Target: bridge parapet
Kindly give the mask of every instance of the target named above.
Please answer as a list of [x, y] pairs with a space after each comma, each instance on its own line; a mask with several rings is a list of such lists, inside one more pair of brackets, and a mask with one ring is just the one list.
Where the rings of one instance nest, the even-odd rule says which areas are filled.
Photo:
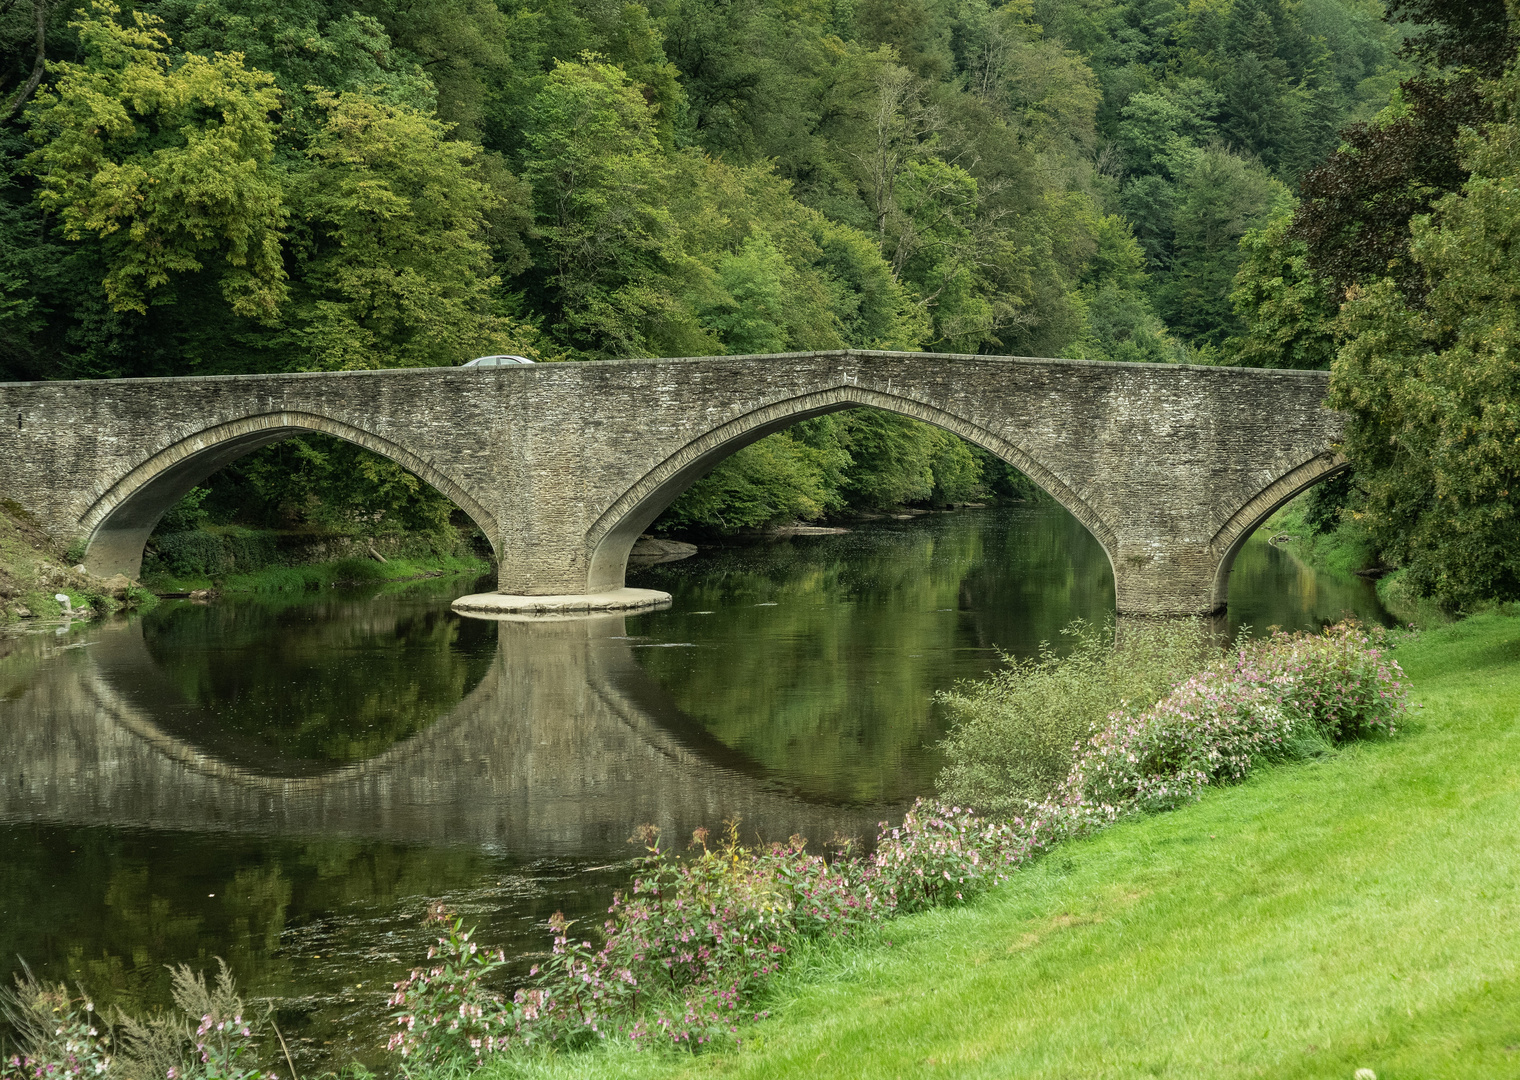
[[1082, 521], [1110, 555], [1121, 614], [1193, 614], [1223, 607], [1234, 551], [1275, 506], [1345, 464], [1335, 451], [1344, 420], [1324, 407], [1326, 373], [933, 354], [843, 351], [772, 356], [176, 379], [0, 384], [0, 494], [18, 501], [58, 538], [88, 541], [86, 564], [99, 573], [138, 573], [143, 545], [162, 513], [203, 478], [247, 451], [303, 431], [323, 431], [359, 443], [404, 465], [454, 500], [484, 531], [498, 554], [500, 591], [527, 596], [596, 593], [621, 588], [631, 543], [686, 487], [734, 450], [801, 419], [859, 405], [883, 408], [940, 425], [984, 447], [1021, 470]]

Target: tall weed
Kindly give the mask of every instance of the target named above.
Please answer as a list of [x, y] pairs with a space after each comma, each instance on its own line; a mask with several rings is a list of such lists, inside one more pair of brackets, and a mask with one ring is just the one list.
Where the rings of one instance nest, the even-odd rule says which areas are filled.
[[218, 959], [219, 973], [212, 984], [185, 964], [171, 970], [171, 988], [176, 1010], [138, 1019], [119, 1012], [108, 1022], [84, 992], [72, 996], [66, 984], [42, 982], [25, 967], [13, 987], [0, 988], [0, 1009], [19, 1040], [21, 1051], [0, 1063], [0, 1080], [89, 1080], [96, 1077], [129, 1080], [275, 1080], [275, 1075], [260, 1072], [261, 1043], [268, 1020], [267, 1009], [256, 1014], [241, 1001], [226, 963]]
[[1046, 642], [1037, 656], [1020, 660], [1005, 656], [1006, 668], [980, 681], [963, 683], [938, 698], [952, 717], [951, 731], [941, 745], [947, 763], [937, 781], [939, 797], [993, 815], [1021, 812], [1027, 803], [1047, 799], [1070, 771], [1075, 747], [1100, 727], [1114, 709], [1148, 709], [1174, 684], [1203, 667], [1217, 652], [1200, 620], [1181, 620], [1127, 625], [1116, 643], [1113, 625], [1095, 626], [1079, 620], [1062, 631], [1071, 646], [1064, 656]]

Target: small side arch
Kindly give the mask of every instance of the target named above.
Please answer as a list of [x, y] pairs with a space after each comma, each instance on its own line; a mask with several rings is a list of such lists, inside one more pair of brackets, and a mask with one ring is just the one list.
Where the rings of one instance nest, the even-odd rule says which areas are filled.
[[747, 445], [802, 420], [851, 407], [872, 407], [931, 423], [979, 445], [1021, 471], [1081, 521], [1103, 547], [1112, 565], [1117, 544], [1113, 529], [1078, 494], [1022, 448], [979, 425], [921, 401], [849, 383], [780, 400], [734, 418], [686, 443], [623, 492], [586, 532], [586, 548], [590, 555], [589, 592], [617, 589], [624, 583], [628, 554], [635, 540], [674, 500], [717, 463]]
[[1229, 577], [1236, 556], [1253, 532], [1279, 508], [1313, 486], [1350, 468], [1350, 462], [1339, 451], [1329, 450], [1290, 469], [1237, 510], [1218, 531], [1210, 545], [1210, 550], [1221, 554], [1215, 577], [1213, 595], [1215, 610], [1224, 610], [1227, 605]]
[[388, 440], [344, 422], [312, 413], [284, 411], [258, 414], [208, 427], [159, 451], [112, 483], [92, 504], [80, 520], [80, 531], [88, 541], [84, 564], [96, 575], [107, 576], [122, 573], [135, 578], [140, 571], [144, 546], [161, 516], [196, 485], [234, 460], [265, 446], [302, 433], [320, 432], [354, 443], [398, 463], [450, 499], [471, 518], [496, 548], [499, 530], [494, 516], [460, 486], [417, 455]]

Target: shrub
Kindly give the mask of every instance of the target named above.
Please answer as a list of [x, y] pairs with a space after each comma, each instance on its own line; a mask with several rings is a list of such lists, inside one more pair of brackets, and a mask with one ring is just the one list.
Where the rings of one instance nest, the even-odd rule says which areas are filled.
[[141, 586], [133, 585], [126, 590], [124, 600], [125, 606], [144, 612], [151, 610], [159, 604], [160, 599], [156, 594]]
[[1115, 648], [1113, 626], [1095, 627], [1078, 620], [1062, 632], [1072, 647], [1064, 657], [1045, 643], [1037, 657], [1018, 660], [1005, 656], [1006, 668], [981, 681], [964, 683], [939, 697], [952, 718], [952, 729], [942, 745], [947, 762], [936, 783], [940, 797], [993, 815], [1019, 812], [1027, 803], [1048, 798], [1071, 769], [1074, 746], [1103, 724], [1111, 711], [1128, 706], [1146, 708], [1159, 699], [1173, 683], [1207, 663], [1209, 643], [1201, 621], [1182, 620], [1128, 626]]
[[227, 965], [219, 959], [219, 974], [213, 986], [185, 964], [171, 970], [172, 997], [178, 1010], [142, 1021], [119, 1013], [108, 1024], [85, 994], [71, 996], [65, 984], [40, 982], [25, 967], [14, 988], [0, 989], [0, 1010], [15, 1032], [23, 1051], [0, 1064], [0, 1080], [53, 1080], [118, 1075], [140, 1080], [153, 1076], [169, 1080], [276, 1080], [274, 1073], [260, 1074], [260, 1044], [268, 1016], [255, 1017], [239, 997]]
[[971, 810], [918, 801], [906, 814], [901, 827], [890, 827], [883, 822], [867, 879], [880, 890], [885, 905], [893, 914], [908, 913], [962, 900], [1004, 879], [1008, 872], [1043, 847], [1043, 829], [1040, 823], [1022, 820], [1000, 821], [977, 817]]
[[0, 989], [0, 1010], [24, 1051], [0, 1063], [0, 1078], [7, 1080], [49, 1080], [53, 1078], [94, 1077], [104, 1074], [112, 1066], [109, 1029], [86, 996], [73, 997], [64, 983], [48, 984], [36, 980], [26, 968], [16, 977], [16, 987]]
[[1246, 644], [1179, 686], [1149, 710], [1118, 710], [1080, 749], [1075, 763], [1047, 815], [1078, 831], [1132, 812], [1171, 809], [1196, 799], [1207, 784], [1239, 782], [1257, 764], [1312, 755], [1335, 743], [1375, 734], [1392, 734], [1408, 693], [1399, 666], [1386, 652], [1386, 631], [1345, 621], [1317, 635], [1274, 633], [1268, 640]]
[[639, 1043], [657, 1042], [694, 1047], [734, 1036], [741, 1020], [757, 1015], [749, 1004], [802, 942], [846, 939], [889, 914], [964, 899], [1000, 879], [1028, 853], [1028, 843], [1013, 825], [978, 822], [968, 811], [918, 803], [897, 828], [885, 825], [874, 855], [864, 859], [842, 851], [832, 860], [808, 852], [801, 837], [755, 850], [738, 844], [735, 822], [717, 847], [708, 848], [706, 829], [692, 838], [700, 853], [683, 861], [661, 848], [658, 830], [645, 826], [636, 838], [647, 847], [630, 890], [615, 897], [598, 946], [569, 932], [572, 924], [557, 913], [551, 921], [553, 949], [509, 1003], [483, 986], [485, 977], [503, 962], [501, 952], [479, 951], [454, 917], [435, 908], [428, 918], [450, 927], [428, 954], [435, 966], [416, 970], [396, 986], [392, 1048], [411, 1060], [435, 1062], [539, 1043], [575, 1045], [617, 1034]]
[[503, 951], [481, 949], [462, 926], [462, 921], [437, 903], [431, 907], [423, 923], [443, 926], [444, 932], [428, 950], [428, 959], [439, 961], [430, 967], [415, 969], [396, 986], [390, 1004], [398, 1010], [391, 1015], [399, 1030], [391, 1036], [387, 1048], [418, 1064], [472, 1056], [478, 1060], [485, 1054], [512, 1044], [517, 1033], [515, 1018], [503, 1009], [500, 996], [487, 989], [486, 979], [506, 963]]

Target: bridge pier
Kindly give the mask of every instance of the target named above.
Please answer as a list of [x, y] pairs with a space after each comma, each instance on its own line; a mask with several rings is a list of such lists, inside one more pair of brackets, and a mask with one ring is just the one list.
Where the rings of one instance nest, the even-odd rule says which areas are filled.
[[1114, 576], [1117, 615], [1150, 618], [1187, 617], [1209, 615], [1223, 609], [1226, 598], [1215, 595], [1220, 558], [1207, 551], [1184, 548], [1180, 550], [1152, 546], [1142, 550], [1120, 546], [1118, 553], [1110, 553]]

